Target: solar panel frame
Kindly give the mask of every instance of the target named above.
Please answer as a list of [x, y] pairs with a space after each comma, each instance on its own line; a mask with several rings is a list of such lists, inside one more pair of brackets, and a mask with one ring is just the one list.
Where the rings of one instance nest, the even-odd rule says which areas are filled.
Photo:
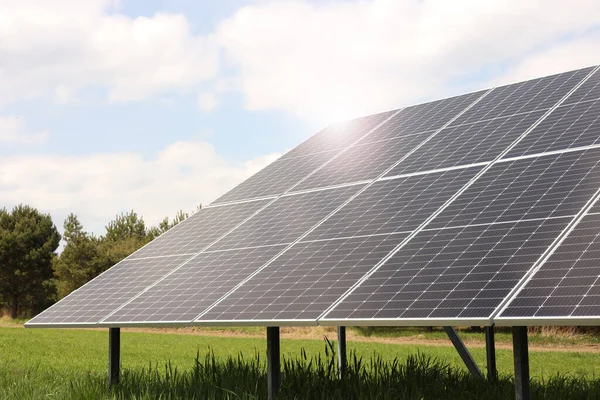
[[[208, 206], [203, 208], [130, 255], [126, 259], [145, 259], [175, 255], [194, 255], [206, 248], [243, 222], [270, 205], [275, 199], [258, 199], [233, 204], [214, 206]], [[232, 225], [227, 228], [227, 219], [219, 218], [215, 221], [209, 214], [215, 214], [218, 216], [232, 210], [235, 218]], [[194, 248], [190, 248], [188, 251], [174, 252], [173, 249], [175, 243], [183, 242], [182, 237], [186, 240], [184, 247], [189, 247], [190, 240], [195, 244]], [[215, 226], [219, 226], [216, 233], [203, 238], [207, 229], [207, 222], [211, 223], [209, 231]], [[163, 249], [165, 244], [169, 246], [170, 252], [158, 252], [162, 245]], [[243, 209], [248, 208], [248, 211]]]
[[556, 217], [576, 215], [595, 191], [592, 183], [600, 181], [600, 149], [595, 148], [573, 152], [539, 155], [515, 159], [510, 162], [500, 160], [475, 182], [467, 190], [431, 222], [430, 228], [440, 228], [464, 225], [483, 224], [505, 221]]
[[[600, 86], [597, 78], [600, 76], [600, 67], [592, 67], [573, 72], [584, 73], [580, 71], [587, 71], [585, 77], [579, 81], [576, 85], [553, 106], [549, 108], [537, 122], [520, 136], [497, 157], [491, 161], [479, 163], [483, 168], [481, 173], [476, 175], [472, 180], [472, 182], [476, 181], [484, 172], [488, 170], [496, 163], [510, 161], [504, 157], [525, 137], [537, 126], [557, 109], [562, 105], [568, 105], [570, 96], [575, 93], [585, 85], [587, 91], [579, 96], [581, 101], [592, 101], [590, 97], [596, 96]], [[349, 320], [343, 320], [337, 321], [325, 318], [329, 311], [343, 300], [344, 297], [353, 292], [353, 289], [359, 286], [360, 282], [357, 285], [350, 289], [336, 302], [327, 310], [324, 311], [319, 317], [307, 319], [276, 320], [268, 319], [263, 320], [207, 321], [200, 321], [199, 318], [207, 312], [205, 311], [190, 322], [170, 321], [163, 323], [150, 322], [141, 324], [148, 326], [179, 326], [183, 325], [187, 326], [192, 325], [229, 325], [264, 325], [271, 326], [275, 321], [277, 326], [294, 325], [313, 325], [317, 324], [324, 325], [346, 325]], [[480, 318], [453, 318], [447, 319], [441, 318], [430, 321], [425, 321], [419, 318], [388, 319], [378, 320], [371, 319], [352, 321], [357, 324], [376, 325], [394, 325], [405, 326], [428, 325], [455, 325], [459, 324], [470, 325], [488, 325], [495, 322], [495, 313], [489, 318], [482, 319]], [[267, 204], [264, 208], [273, 203], [284, 194], [295, 193], [295, 189], [299, 187], [302, 182], [309, 177], [349, 149], [353, 145], [359, 142], [367, 137], [377, 129], [403, 111], [403, 109], [387, 112], [388, 119], [384, 118], [381, 123], [338, 153], [324, 164], [311, 172], [291, 187], [284, 192], [257, 198], [252, 198], [240, 199], [224, 203], [211, 204], [207, 208], [227, 206], [249, 202], [258, 199], [265, 199]], [[303, 235], [272, 259], [275, 260], [288, 249], [295, 244], [300, 243], [314, 229], [333, 215], [345, 205], [371, 185], [377, 182], [381, 182], [383, 177], [396, 166], [406, 159], [405, 156], [382, 174], [375, 178], [365, 180], [365, 187], [336, 209], [316, 224]], [[494, 90], [490, 89], [477, 98], [477, 99], [448, 122], [434, 131], [424, 131], [428, 133], [434, 132], [419, 145], [414, 149], [417, 150], [426, 144], [444, 129], [450, 126], [452, 122], [458, 121], [468, 111], [476, 104]], [[27, 327], [47, 327], [54, 326], [58, 327], [65, 326], [90, 326], [86, 324], [79, 325], [76, 323], [70, 325], [62, 323], [52, 325], [31, 323]], [[210, 247], [223, 237], [236, 228], [233, 228], [218, 239], [196, 253], [184, 254], [178, 256], [183, 256], [204, 254], [205, 250], [210, 253]], [[161, 255], [157, 256], [136, 258], [132, 257], [130, 261], [150, 260], [170, 257], [168, 255]], [[414, 231], [415, 235], [420, 232], [426, 230], [427, 223], [440, 213], [433, 213], [431, 218], [426, 221]], [[363, 277], [363, 281], [376, 271], [385, 261], [385, 257], [381, 262], [376, 265], [372, 270]], [[581, 150], [583, 149], [569, 149], [567, 150], [549, 151], [544, 154], [559, 153], [566, 153]], [[286, 160], [303, 157], [300, 155], [289, 154], [283, 156], [280, 160]], [[220, 303], [222, 300], [227, 298], [228, 293], [207, 309], [209, 311]], [[273, 261], [269, 261], [262, 267], [257, 270], [252, 276], [256, 275]], [[512, 291], [519, 291], [525, 286], [518, 283]], [[125, 326], [120, 322], [114, 323], [110, 322], [107, 326]], [[236, 289], [242, 286], [247, 280], [233, 288], [229, 293], [234, 293]], [[459, 194], [465, 192], [463, 190], [456, 193], [458, 194], [447, 201], [451, 203]], [[386, 258], [391, 257], [403, 244], [401, 243], [398, 248], [391, 252]], [[159, 280], [138, 295], [134, 299], [161, 281]], [[409, 236], [402, 242], [406, 244], [413, 238]], [[596, 148], [600, 147], [600, 143], [596, 145], [585, 146], [591, 148]], [[185, 261], [180, 267], [174, 269], [171, 273], [176, 271], [189, 261]], [[507, 302], [515, 296], [510, 295], [504, 300]], [[524, 156], [522, 157], [511, 157], [514, 159], [526, 158], [530, 156]], [[558, 246], [551, 245], [548, 250], [554, 249]], [[536, 325], [540, 325], [540, 319], [536, 319]], [[578, 323], [582, 320], [577, 318], [578, 324], [583, 325], [586, 323]], [[446, 167], [435, 171], [436, 172], [447, 169]], [[468, 188], [471, 184], [467, 183], [464, 188]], [[520, 86], [524, 86], [528, 82], [523, 82]], [[445, 203], [439, 209], [443, 211]], [[169, 273], [162, 278], [170, 277]], [[566, 232], [569, 228], [568, 226], [562, 233]], [[534, 265], [530, 272], [536, 269]], [[549, 324], [554, 320], [548, 319]], [[541, 78], [536, 81], [540, 81], [546, 78]], [[252, 216], [244, 220], [245, 221], [253, 217]], [[594, 77], [594, 82], [590, 79]], [[347, 185], [337, 185], [342, 187]], [[583, 213], [585, 208], [580, 211]], [[106, 319], [110, 318], [111, 313]], [[313, 154], [324, 153], [318, 152]]]
[[344, 203], [362, 188], [365, 184], [355, 184], [315, 191], [293, 193], [280, 196], [266, 207], [257, 212], [253, 217], [241, 224], [210, 246], [210, 250], [220, 250], [280, 244], [291, 244], [306, 231], [340, 205]]
[[[296, 180], [294, 184], [287, 187], [287, 189], [267, 196], [266, 197], [272, 198], [297, 191], [296, 188], [312, 176], [337, 158], [344, 154], [354, 143], [358, 142], [376, 130], [400, 112], [402, 108], [394, 111], [390, 111], [374, 115], [376, 117], [383, 114], [384, 118], [378, 119], [378, 123], [361, 134], [356, 138], [337, 150], [330, 150], [331, 157], [329, 158], [300, 179]], [[269, 167], [267, 167], [240, 184], [213, 202], [211, 205], [230, 204], [255, 198], [262, 198], [266, 196], [240, 198], [228, 201], [227, 196], [245, 185], [250, 181]], [[291, 157], [287, 154], [278, 159], [274, 163], [280, 162], [285, 163], [289, 162], [288, 160], [320, 154], [323, 152], [317, 152], [307, 155]]]
[[362, 276], [365, 270], [370, 269], [381, 257], [386, 255], [407, 233], [396, 233], [387, 235], [375, 235], [314, 241], [302, 241], [289, 248], [225, 298], [198, 317], [195, 322], [207, 321], [213, 323], [217, 321], [229, 323], [236, 321], [247, 323], [251, 321], [268, 321], [279, 323], [279, 321], [314, 321], [334, 301]]
[[575, 103], [561, 106], [522, 143], [507, 154], [507, 158], [523, 156], [570, 149], [587, 147], [600, 144], [600, 99]]
[[443, 171], [397, 177], [393, 179], [382, 179], [377, 181], [311, 232], [305, 240], [317, 240], [334, 238], [381, 234], [388, 234], [398, 232], [411, 231], [415, 228], [434, 211], [450, 197], [479, 171], [480, 165], [471, 167], [450, 169]]
[[[400, 108], [370, 115], [354, 119], [340, 123], [335, 123], [328, 126], [310, 137], [283, 155], [280, 159], [285, 159], [289, 157], [297, 157], [306, 154], [312, 154], [324, 151], [335, 150], [343, 150], [351, 143], [361, 140], [395, 115], [404, 109]], [[336, 143], [339, 137], [330, 137], [332, 131], [341, 131], [351, 129], [351, 133], [345, 132], [344, 137], [351, 136], [349, 140], [345, 139]], [[367, 129], [361, 134], [358, 127], [352, 125], [365, 123]], [[321, 149], [310, 151], [311, 146]], [[354, 133], [353, 129], [359, 131]], [[333, 141], [335, 143], [326, 143], [329, 142]], [[310, 148], [305, 150], [306, 147]]]
[[534, 279], [539, 271], [543, 270], [545, 263], [552, 257], [562, 244], [584, 219], [585, 217], [596, 213], [591, 212], [600, 205], [600, 187], [596, 193], [573, 219], [572, 221], [558, 238], [550, 245], [545, 253], [531, 269], [530, 271], [507, 297], [500, 307], [496, 311], [493, 316], [494, 323], [500, 326], [544, 326], [561, 325], [565, 326], [598, 325], [598, 317], [586, 317], [578, 316], [574, 317], [554, 316], [528, 316], [524, 317], [508, 316], [503, 316], [504, 313], [526, 288], [528, 283]]
[[333, 308], [320, 320], [346, 320], [350, 325], [362, 324], [366, 321], [391, 321], [399, 319], [421, 320], [423, 325], [435, 325], [439, 319], [466, 319], [489, 325], [496, 310], [518, 282], [524, 277], [546, 250], [545, 242], [561, 234], [571, 219], [567, 217], [475, 225], [436, 229], [424, 229], [397, 252]]
[[481, 100], [490, 90], [488, 89], [437, 100], [431, 102], [419, 104], [403, 108], [376, 129], [355, 143], [358, 144], [363, 144], [385, 140], [396, 139], [401, 136], [426, 135], [439, 130], [456, 120], [456, 116], [463, 113]]
[[[36, 326], [43, 327], [71, 327], [96, 326], [101, 320], [105, 319], [125, 306], [135, 299], [182, 267], [196, 255], [208, 248], [220, 239], [219, 237], [204, 247], [195, 254], [180, 254], [169, 256], [143, 257], [136, 257], [141, 251], [150, 247], [155, 241], [149, 243], [137, 251], [114, 266], [108, 269], [99, 275], [71, 293], [66, 297], [32, 319], [26, 324], [27, 328]], [[55, 309], [65, 304], [62, 300], [69, 301], [69, 298], [78, 296], [84, 290], [113, 273], [115, 268], [124, 263], [151, 262], [180, 257], [182, 262], [174, 265], [160, 277], [156, 277], [156, 280], [149, 284], [145, 288], [134, 294], [129, 299], [119, 303], [120, 304], [103, 315], [97, 315], [96, 321], [78, 322], [74, 323], [64, 322], [39, 323], [35, 320], [47, 312], [55, 312]], [[249, 219], [257, 212], [271, 204], [275, 200], [267, 201], [258, 200], [231, 205], [234, 207], [250, 203], [256, 203], [258, 211], [255, 208], [251, 213], [230, 229], [225, 231], [221, 236], [224, 236]], [[186, 226], [191, 224], [191, 218], [189, 218], [172, 229], [162, 234], [158, 239], [171, 235]], [[223, 207], [223, 209], [227, 209], [228, 205], [211, 208]], [[261, 208], [259, 204], [263, 204]], [[206, 210], [212, 207], [207, 207]]]
[[129, 303], [99, 322], [98, 326], [112, 326], [116, 324], [123, 326], [139, 326], [154, 322], [162, 324], [187, 324], [200, 313], [263, 264], [279, 254], [287, 246], [283, 245], [274, 245], [249, 248], [209, 251], [200, 253], [171, 275], [152, 287]]
[[294, 157], [280, 158], [275, 161], [242, 182], [234, 188], [218, 198], [210, 205], [228, 205], [237, 203], [241, 201], [253, 199], [272, 198], [288, 192], [294, 187], [328, 162], [338, 154], [340, 150], [331, 150]]
[[[394, 250], [389, 256], [385, 258], [377, 265], [360, 281], [326, 311], [319, 319], [320, 322], [327, 318], [328, 313], [350, 295], [365, 281], [392, 257], [397, 252], [406, 244], [449, 206], [456, 199], [463, 193], [495, 164], [508, 154], [520, 141], [565, 101], [573, 93], [584, 84], [586, 80], [596, 72], [600, 67], [594, 68], [579, 82], [553, 106], [544, 113], [539, 120], [520, 136], [490, 163], [485, 167], [468, 183], [434, 213], [429, 219], [425, 221]], [[416, 323], [426, 325], [435, 325], [441, 322], [437, 320], [433, 321], [418, 319], [411, 319], [411, 323]], [[363, 320], [354, 320], [352, 324], [361, 324], [370, 325], [371, 318]], [[489, 320], [478, 320], [480, 323], [489, 325], [493, 319], [493, 314]], [[325, 323], [335, 324], [340, 322], [332, 320]], [[392, 323], [394, 320], [386, 320], [386, 322]], [[401, 322], [396, 323], [401, 324]]]
[[[76, 290], [26, 323], [27, 327], [39, 326], [44, 327], [85, 327], [96, 326], [99, 321], [121, 306], [165, 273], [190, 260], [192, 256], [184, 255], [147, 259], [125, 259]], [[131, 270], [142, 263], [150, 263], [151, 268], [146, 268], [143, 278], [136, 274]]]
[[567, 105], [571, 104], [599, 99], [600, 97], [600, 70], [596, 69], [596, 70], [584, 83], [581, 87], [570, 96], [565, 103]]
[[[308, 231], [295, 242], [293, 243], [280, 254], [283, 254], [296, 243], [300, 242], [322, 223], [366, 190], [372, 185], [385, 176], [389, 171], [424, 144], [442, 130], [448, 126], [483, 99], [492, 89], [486, 91], [477, 93], [483, 93], [465, 108], [430, 135], [424, 141], [386, 170], [381, 173], [378, 177], [367, 184], [346, 202], [339, 207]], [[217, 306], [232, 293], [262, 271], [263, 269], [268, 267], [270, 263], [276, 261], [278, 257], [276, 257], [253, 274], [247, 279], [241, 283], [235, 288], [203, 313], [198, 316], [193, 322], [194, 324], [203, 325], [205, 324], [210, 325], [219, 324], [215, 321], [206, 321], [201, 319], [205, 314], [210, 313], [213, 308]], [[250, 320], [254, 323], [259, 324], [268, 324], [274, 322], [271, 320], [266, 321]], [[236, 320], [236, 322], [243, 323], [249, 323], [246, 321]], [[306, 321], [298, 320], [300, 324]]]
[[428, 146], [424, 146], [389, 172], [388, 177], [420, 172], [433, 171], [441, 169], [452, 168], [468, 165], [476, 165], [490, 162], [511, 143], [543, 115], [543, 111], [536, 110], [528, 113], [490, 119], [481, 121], [450, 126], [436, 136]]

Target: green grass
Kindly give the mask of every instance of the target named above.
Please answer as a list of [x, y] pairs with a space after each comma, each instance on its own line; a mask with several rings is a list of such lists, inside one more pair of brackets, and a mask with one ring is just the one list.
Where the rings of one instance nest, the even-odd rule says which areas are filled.
[[[107, 330], [76, 330], [0, 328], [0, 355], [2, 362], [21, 368], [37, 365], [71, 371], [85, 371], [102, 372], [106, 371], [108, 338]], [[148, 366], [150, 362], [161, 365], [169, 361], [178, 368], [188, 367], [198, 351], [202, 356], [210, 346], [218, 358], [241, 355], [250, 359], [257, 353], [263, 356], [266, 346], [265, 338], [248, 338], [190, 335], [123, 332], [121, 336], [123, 368], [137, 369]], [[531, 375], [546, 378], [558, 373], [566, 373], [576, 376], [600, 376], [600, 354], [589, 352], [535, 352], [530, 353]], [[406, 344], [389, 344], [373, 342], [348, 342], [348, 350], [354, 350], [358, 356], [367, 358], [375, 354], [381, 355], [386, 362], [395, 358], [403, 359], [410, 355], [419, 352], [435, 356], [457, 368], [465, 368], [453, 347], [437, 346], [422, 346]], [[322, 337], [312, 340], [302, 340], [282, 339], [281, 349], [283, 356], [296, 357], [303, 348], [309, 356], [319, 354], [323, 348]], [[512, 374], [512, 352], [508, 350], [496, 350], [499, 373]], [[471, 352], [480, 366], [485, 367], [485, 349], [472, 347]]]
[[[105, 391], [108, 345], [107, 330], [85, 330], [25, 329], [0, 327], [0, 398], [74, 398], [194, 398], [238, 398], [231, 393], [243, 394], [240, 398], [255, 398], [265, 392], [266, 378], [264, 374], [265, 338], [214, 337], [210, 336], [124, 332], [121, 337], [122, 351], [123, 383], [114, 394]], [[511, 395], [512, 353], [507, 350], [497, 350], [498, 370], [503, 377], [498, 387], [492, 388], [485, 382], [474, 380], [467, 373], [455, 350], [451, 347], [388, 344], [372, 342], [349, 342], [348, 346], [359, 361], [351, 362], [350, 379], [342, 386], [333, 376], [335, 369], [331, 367], [331, 351], [326, 355], [322, 338], [311, 340], [282, 339], [282, 353], [287, 362], [283, 367], [284, 385], [282, 398], [292, 398], [295, 392], [301, 398], [441, 398], [452, 393], [476, 393], [486, 399], [504, 398]], [[600, 398], [600, 386], [594, 377], [600, 375], [600, 353], [530, 352], [531, 373], [538, 398]], [[481, 367], [485, 367], [485, 349], [472, 349], [473, 356]], [[434, 386], [421, 394], [422, 387]], [[552, 397], [561, 392], [561, 397]], [[585, 397], [587, 391], [591, 397]]]

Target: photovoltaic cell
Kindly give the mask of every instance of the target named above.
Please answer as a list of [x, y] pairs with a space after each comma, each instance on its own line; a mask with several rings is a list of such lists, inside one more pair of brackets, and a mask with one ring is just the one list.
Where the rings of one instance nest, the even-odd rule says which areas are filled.
[[277, 160], [246, 180], [211, 204], [218, 204], [241, 200], [281, 194], [285, 192], [300, 181], [333, 157], [338, 151], [326, 151], [318, 153], [295, 157], [283, 158]]
[[218, 250], [278, 244], [288, 244], [293, 242], [361, 189], [364, 185], [355, 185], [351, 186], [292, 195], [282, 196], [262, 211], [211, 246], [211, 250]]
[[595, 213], [600, 213], [600, 202], [596, 202], [589, 211], [590, 214]]
[[406, 235], [386, 235], [297, 243], [213, 308], [201, 317], [198, 321], [257, 320], [290, 320], [315, 319], [331, 305], [401, 241]]
[[514, 148], [509, 153], [506, 158], [514, 157], [551, 151], [568, 149], [583, 146], [594, 145], [600, 143], [600, 99], [597, 100], [558, 107]]
[[331, 125], [311, 137], [301, 144], [282, 156], [282, 160], [292, 157], [302, 156], [327, 151], [336, 150], [336, 152], [348, 146], [368, 133], [374, 128], [395, 113], [398, 110], [393, 110], [359, 118]]
[[307, 236], [305, 240], [329, 239], [341, 237], [381, 234], [387, 234], [414, 230], [473, 177], [482, 169], [478, 167], [418, 175], [376, 182], [321, 224]]
[[408, 107], [403, 110], [369, 135], [359, 142], [364, 143], [395, 138], [427, 132], [431, 133], [442, 127], [479, 98], [486, 92], [480, 91], [423, 104]]
[[600, 70], [598, 70], [565, 100], [565, 104], [570, 104], [587, 101], [594, 100], [600, 98]]
[[583, 151], [555, 154], [511, 161], [496, 164], [463, 193], [438, 216], [434, 219], [428, 227], [437, 228], [452, 226], [476, 224], [574, 215], [578, 213], [600, 186], [600, 149], [591, 149]]
[[505, 297], [566, 226], [570, 218], [553, 219], [482, 225], [423, 231], [410, 241], [330, 312], [326, 315], [325, 319], [346, 319], [350, 320], [412, 318], [425, 319], [468, 318], [489, 318]]
[[584, 317], [600, 317], [600, 214], [592, 214], [584, 217], [568, 236], [515, 297], [499, 317], [550, 317], [561, 318]]
[[150, 259], [124, 260], [119, 263], [69, 295], [28, 322], [28, 325], [45, 324], [95, 324], [146, 288], [190, 258], [190, 256], [173, 256]]
[[493, 160], [542, 116], [543, 111], [525, 113], [446, 128], [390, 171], [386, 176], [391, 176], [423, 171], [466, 165]]
[[129, 259], [133, 259], [168, 255], [191, 254], [197, 253], [242, 222], [269, 202], [266, 200], [262, 200], [224, 206], [204, 208], [130, 256]]
[[286, 246], [264, 246], [261, 247], [202, 253], [122, 308], [103, 322], [107, 323], [128, 322], [162, 322], [166, 321], [175, 322], [190, 322], [234, 287], [279, 253]]
[[416, 135], [402, 136], [394, 139], [361, 144], [353, 146], [300, 184], [293, 190], [300, 190], [374, 179], [379, 176], [410, 151], [426, 139], [427, 135], [415, 134]]
[[453, 124], [462, 124], [475, 122], [488, 119], [501, 117], [538, 110], [545, 110], [552, 107], [584, 78], [591, 72], [592, 68], [588, 68], [580, 70], [573, 71], [541, 78], [504, 86], [496, 88], [473, 107], [456, 120]]

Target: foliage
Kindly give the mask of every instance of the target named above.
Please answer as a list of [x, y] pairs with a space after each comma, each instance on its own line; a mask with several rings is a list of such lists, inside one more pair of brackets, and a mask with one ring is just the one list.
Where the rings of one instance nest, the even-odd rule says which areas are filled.
[[113, 266], [152, 240], [148, 233], [144, 220], [140, 217], [133, 211], [117, 215], [115, 219], [107, 224], [105, 236], [101, 237], [98, 247], [100, 255], [100, 272], [101, 272]]
[[60, 256], [56, 258], [53, 266], [55, 275], [57, 279], [56, 283], [58, 298], [62, 298], [81, 286], [101, 272], [103, 263], [101, 261], [99, 251], [99, 245], [100, 241], [96, 237], [85, 232], [82, 225], [74, 214], [70, 214], [66, 219], [64, 223], [64, 232], [63, 236], [66, 243], [64, 248]]
[[105, 235], [98, 237], [85, 231], [77, 216], [71, 213], [64, 221], [64, 249], [59, 255], [55, 254], [60, 242], [60, 236], [49, 215], [39, 213], [36, 209], [26, 205], [19, 205], [9, 212], [5, 209], [0, 209], [0, 306], [8, 308], [14, 319], [20, 314], [29, 315], [39, 312], [119, 262], [152, 240], [186, 219], [190, 215], [180, 210], [171, 221], [167, 217], [155, 227], [148, 228], [143, 219], [134, 211], [119, 214], [107, 224]]
[[189, 214], [184, 212], [183, 210], [180, 210], [170, 222], [168, 217], [166, 217], [155, 227], [150, 228], [148, 231], [148, 235], [153, 239], [159, 236], [175, 226], [189, 217]]
[[119, 262], [161, 234], [165, 232], [187, 218], [188, 214], [182, 211], [178, 212], [173, 220], [166, 218], [155, 227], [148, 228], [142, 218], [134, 210], [118, 215], [106, 225], [106, 232], [104, 236], [96, 237], [86, 232], [76, 215], [70, 214], [64, 222], [65, 247], [54, 263], [55, 283], [59, 298], [64, 297], [96, 276]]
[[18, 205], [10, 213], [5, 209], [0, 210], [0, 295], [5, 306], [9, 308], [12, 317], [16, 318], [21, 310], [25, 308], [35, 311], [42, 309], [48, 305], [48, 299], [53, 297], [53, 288], [51, 281], [53, 275], [52, 262], [60, 241], [60, 236], [49, 215], [40, 213], [34, 208], [24, 205]]

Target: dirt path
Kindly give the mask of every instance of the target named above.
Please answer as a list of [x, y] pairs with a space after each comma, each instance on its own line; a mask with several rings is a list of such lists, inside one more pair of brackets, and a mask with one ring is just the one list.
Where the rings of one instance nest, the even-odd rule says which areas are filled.
[[[263, 338], [264, 334], [255, 334], [232, 330], [200, 329], [192, 328], [122, 328], [123, 332], [136, 332], [160, 334], [168, 334], [250, 338]], [[449, 340], [439, 339], [428, 339], [421, 335], [401, 337], [367, 337], [358, 335], [348, 329], [347, 334], [348, 341], [378, 343], [449, 347], [453, 346]], [[324, 327], [281, 327], [281, 338], [288, 339], [319, 340], [325, 336], [335, 340], [336, 336], [335, 329]], [[536, 345], [530, 343], [529, 350], [540, 352], [577, 352], [600, 353], [600, 344], [558, 345], [560, 344]], [[485, 348], [484, 340], [465, 339], [465, 344], [470, 348]], [[512, 350], [512, 343], [496, 341], [496, 349]], [[0, 327], [15, 328], [23, 328], [22, 325], [11, 323], [0, 323]], [[106, 328], [78, 328], [78, 329], [101, 330]]]

